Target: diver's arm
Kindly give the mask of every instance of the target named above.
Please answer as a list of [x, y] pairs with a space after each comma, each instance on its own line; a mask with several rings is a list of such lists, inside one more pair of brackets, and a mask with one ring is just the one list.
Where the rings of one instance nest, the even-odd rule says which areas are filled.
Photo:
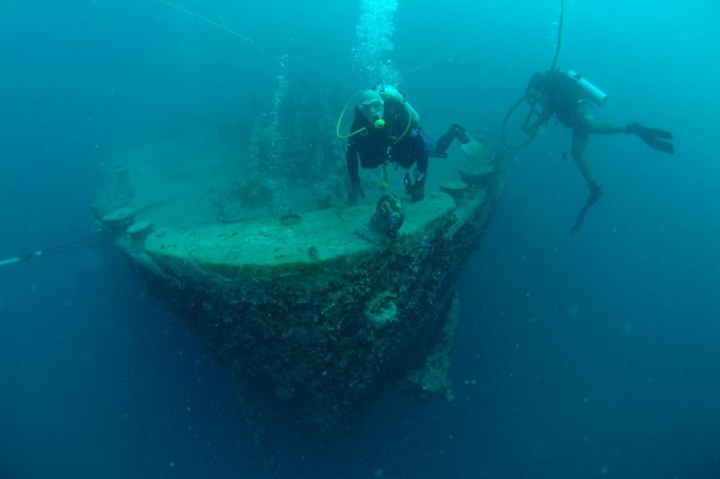
[[360, 141], [359, 141], [363, 134], [362, 130], [367, 127], [367, 124], [362, 117], [360, 113], [356, 110], [356, 115], [352, 123], [350, 131], [359, 133], [353, 134], [348, 138], [346, 153], [346, 165], [351, 184], [360, 184], [359, 171], [359, 157]]
[[346, 165], [350, 180], [351, 184], [358, 183], [360, 182], [359, 173], [359, 164], [357, 148], [354, 141], [350, 140], [348, 143], [346, 154]]
[[359, 172], [359, 161], [356, 143], [352, 139], [348, 144], [346, 155], [346, 164], [350, 180], [348, 195], [349, 204], [352, 205], [356, 204], [358, 197], [366, 198], [360, 181]]

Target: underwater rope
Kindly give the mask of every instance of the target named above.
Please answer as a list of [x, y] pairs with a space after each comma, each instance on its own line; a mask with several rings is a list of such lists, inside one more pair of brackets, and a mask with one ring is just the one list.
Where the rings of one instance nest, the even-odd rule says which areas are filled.
[[61, 254], [106, 244], [111, 240], [94, 235], [86, 238], [45, 249], [19, 255], [9, 258], [0, 261], [0, 266], [4, 266], [17, 263], [28, 261], [35, 258], [43, 256], [47, 256], [55, 254]]
[[560, 15], [558, 27], [557, 40], [555, 53], [552, 62], [550, 69], [552, 70], [556, 67], [562, 45], [562, 40], [564, 24], [564, 15], [565, 5], [564, 0], [561, 0], [560, 5]]
[[[503, 120], [501, 131], [501, 139], [504, 146], [509, 149], [514, 150], [518, 150], [526, 146], [534, 140], [537, 134], [537, 129], [530, 134], [528, 139], [519, 144], [510, 144], [507, 140], [506, 132], [509, 120], [516, 110], [524, 101], [528, 102], [530, 109], [523, 123], [526, 124], [529, 120], [533, 113], [536, 113], [535, 106], [535, 101], [527, 98], [524, 94], [509, 108]], [[560, 14], [556, 47], [550, 69], [555, 69], [557, 64], [562, 45], [562, 38], [564, 26], [565, 6], [564, 0], [560, 0]]]
[[243, 34], [232, 29], [226, 25], [216, 22], [187, 9], [166, 0], [156, 0], [158, 2], [175, 9], [185, 14], [193, 17], [203, 22], [220, 29], [234, 36], [237, 36], [249, 43], [255, 44], [255, 41]]
[[451, 51], [434, 58], [419, 65], [407, 71], [406, 74], [410, 74], [420, 70], [435, 63], [440, 60], [450, 57], [456, 54], [480, 44], [492, 40], [500, 35], [496, 33], [491, 35], [474, 41], [470, 43], [457, 48]]

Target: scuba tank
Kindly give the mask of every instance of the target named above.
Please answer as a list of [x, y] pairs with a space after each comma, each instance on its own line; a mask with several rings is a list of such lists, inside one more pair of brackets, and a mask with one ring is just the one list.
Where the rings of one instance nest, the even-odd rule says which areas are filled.
[[395, 86], [389, 85], [380, 84], [375, 87], [375, 90], [379, 92], [381, 96], [386, 98], [390, 98], [398, 102], [403, 105], [412, 120], [417, 124], [419, 124], [419, 115], [413, 107], [408, 102], [403, 94], [399, 92]]
[[572, 80], [580, 87], [596, 105], [601, 106], [605, 106], [607, 103], [608, 97], [606, 93], [605, 93], [580, 74], [572, 70], [564, 71], [566, 70], [558, 70]]

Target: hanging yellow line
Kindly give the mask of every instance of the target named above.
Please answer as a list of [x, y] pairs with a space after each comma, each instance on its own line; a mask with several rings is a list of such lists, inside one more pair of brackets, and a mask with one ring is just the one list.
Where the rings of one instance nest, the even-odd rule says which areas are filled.
[[175, 9], [208, 24], [225, 31], [230, 34], [239, 37], [245, 41], [254, 45], [255, 41], [241, 33], [234, 30], [223, 24], [214, 21], [200, 15], [187, 9], [174, 4], [168, 1], [164, 0], [156, 0], [159, 2]]

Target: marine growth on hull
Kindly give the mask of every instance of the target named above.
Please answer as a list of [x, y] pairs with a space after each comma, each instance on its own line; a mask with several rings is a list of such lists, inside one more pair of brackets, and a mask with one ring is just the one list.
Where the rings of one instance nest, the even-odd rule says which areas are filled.
[[458, 148], [449, 150], [449, 157], [431, 165], [425, 199], [413, 203], [404, 192], [403, 170], [363, 171], [366, 198], [349, 207], [344, 142], [334, 134], [339, 100], [302, 88], [276, 108], [264, 106], [240, 118], [198, 132], [120, 147], [108, 160], [93, 209], [103, 227], [160, 298], [182, 318], [189, 321], [231, 368], [241, 396], [250, 401], [261, 400], [287, 416], [322, 432], [336, 431], [356, 421], [381, 388], [395, 387], [420, 398], [453, 399], [448, 367], [460, 300], [451, 288], [469, 253], [476, 247], [494, 211], [501, 187], [503, 157], [484, 144], [482, 154], [467, 156]]

